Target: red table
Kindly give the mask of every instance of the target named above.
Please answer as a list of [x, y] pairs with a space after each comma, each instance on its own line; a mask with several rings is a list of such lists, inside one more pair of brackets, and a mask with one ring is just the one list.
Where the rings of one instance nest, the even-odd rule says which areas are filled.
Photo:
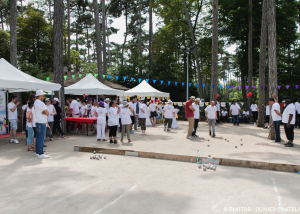
[[[67, 122], [72, 123], [80, 123], [93, 124], [97, 124], [97, 118], [86, 118], [82, 117], [76, 118], [71, 117], [67, 117], [65, 118]], [[88, 135], [88, 125], [87, 127], [87, 137]]]

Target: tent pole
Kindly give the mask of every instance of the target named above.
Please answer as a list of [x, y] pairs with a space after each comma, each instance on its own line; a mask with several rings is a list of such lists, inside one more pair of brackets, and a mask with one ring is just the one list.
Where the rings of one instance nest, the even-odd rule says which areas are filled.
[[7, 107], [8, 103], [8, 90], [6, 93], [6, 109], [5, 107], [6, 111], [6, 133], [9, 134], [9, 126], [8, 123], [9, 125], [8, 116], [8, 111]]
[[98, 95], [96, 95], [96, 99], [98, 103]]

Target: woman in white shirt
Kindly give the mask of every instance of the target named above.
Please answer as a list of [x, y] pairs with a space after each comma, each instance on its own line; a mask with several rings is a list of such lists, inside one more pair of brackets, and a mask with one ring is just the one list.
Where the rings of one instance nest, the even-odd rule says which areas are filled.
[[126, 130], [128, 142], [132, 142], [130, 138], [130, 125], [132, 124], [131, 115], [132, 111], [133, 113], [133, 109], [130, 107], [128, 102], [126, 101], [123, 102], [123, 107], [122, 107], [120, 112], [121, 112], [122, 131], [121, 138], [121, 142], [123, 142], [123, 139], [125, 135], [125, 132]]
[[147, 110], [147, 105], [146, 105], [144, 100], [142, 100], [140, 106], [139, 105], [140, 110], [139, 117], [142, 133], [140, 134], [145, 134], [146, 126]]
[[49, 113], [48, 117], [47, 115], [48, 123], [48, 124], [50, 128], [47, 127], [46, 132], [46, 137], [49, 137], [51, 142], [52, 140], [53, 142], [53, 133], [52, 133], [54, 121], [54, 116], [56, 113], [56, 111], [54, 107], [51, 103], [51, 101], [48, 97], [46, 100], [46, 108], [48, 109]]
[[249, 123], [249, 112], [247, 108], [245, 108], [243, 112], [243, 119], [244, 123]]
[[157, 111], [157, 106], [154, 102], [154, 100], [152, 100], [150, 101], [151, 105], [150, 103], [149, 108], [151, 109], [150, 118], [152, 125], [153, 126], [155, 126], [156, 122], [156, 118], [157, 114], [156, 109]]
[[257, 110], [258, 112], [258, 107], [256, 103], [253, 101], [251, 106], [250, 106], [252, 113], [255, 124], [257, 119], [258, 114]]
[[[91, 116], [92, 118], [96, 118], [96, 117], [95, 113], [97, 108], [98, 103], [95, 99], [93, 102], [93, 106], [91, 108]], [[95, 135], [96, 134], [97, 126], [96, 124], [93, 125], [94, 131]]]
[[34, 128], [33, 121], [33, 115], [32, 111], [34, 104], [33, 100], [28, 103], [28, 108], [26, 115], [26, 129], [28, 133], [27, 143], [28, 147], [28, 151], [33, 151], [34, 149], [34, 133], [33, 126]]
[[[81, 101], [81, 105], [80, 112], [82, 117], [87, 118], [87, 114], [88, 108], [86, 104], [86, 101], [84, 100]], [[85, 134], [86, 132], [86, 124], [84, 123], [81, 124], [82, 127], [82, 131], [79, 133]]]
[[106, 122], [107, 110], [104, 106], [104, 102], [102, 101], [101, 101], [97, 104], [99, 104], [99, 108], [96, 109], [95, 114], [97, 118], [97, 141], [101, 141], [101, 138], [104, 141], [108, 141], [105, 138], [105, 128]]
[[[118, 144], [117, 143], [116, 136], [118, 124], [119, 124], [119, 116], [120, 108], [116, 103], [115, 101], [111, 101], [109, 105], [110, 106], [108, 112], [108, 119], [109, 133], [110, 143]], [[114, 138], [114, 141], [111, 139]]]

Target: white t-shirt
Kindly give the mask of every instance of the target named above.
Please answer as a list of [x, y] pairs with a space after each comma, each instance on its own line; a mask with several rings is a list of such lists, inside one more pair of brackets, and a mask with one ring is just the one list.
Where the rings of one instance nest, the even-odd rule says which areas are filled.
[[249, 111], [243, 111], [243, 115], [245, 115], [249, 116]]
[[78, 107], [79, 108], [83, 107], [82, 106], [82, 104], [81, 103], [77, 101]]
[[240, 106], [237, 104], [233, 105], [233, 103], [230, 108], [230, 110], [232, 110], [231, 114], [232, 112], [232, 115], [238, 115], [239, 114]]
[[[87, 109], [88, 109], [87, 105], [82, 105], [80, 111], [81, 115], [83, 116], [87, 115]], [[85, 109], [86, 111], [84, 115], [84, 113]]]
[[115, 126], [119, 124], [119, 115], [117, 114], [118, 108], [116, 107], [110, 107], [108, 111], [108, 126]]
[[275, 111], [276, 110], [278, 110], [279, 114], [280, 112], [280, 107], [279, 103], [274, 103], [272, 106], [271, 113], [273, 121], [281, 121], [282, 119], [282, 117], [278, 115]]
[[10, 103], [7, 104], [8, 112], [8, 119], [10, 120], [17, 119], [17, 109], [16, 107], [15, 111], [11, 111], [11, 109], [15, 107], [15, 103], [10, 102]]
[[220, 111], [220, 106], [219, 102], [216, 103], [217, 111]]
[[158, 105], [159, 110], [163, 111], [162, 105], [160, 105], [162, 104]]
[[290, 123], [291, 125], [295, 125], [295, 108], [294, 104], [290, 103], [285, 109], [283, 113], [282, 114], [282, 123], [288, 123], [290, 114], [294, 115], [293, 116], [292, 119]]
[[104, 103], [104, 107], [108, 110], [109, 108], [109, 103]]
[[222, 116], [225, 116], [223, 117], [227, 116], [228, 112], [227, 111], [223, 111], [221, 112]]
[[87, 105], [87, 109], [90, 110], [91, 110], [92, 105], [88, 103]]
[[165, 118], [168, 119], [172, 119], [173, 117], [173, 112], [175, 112], [174, 106], [168, 104], [168, 105], [165, 106], [163, 110], [164, 112], [165, 110]]
[[26, 104], [22, 106], [22, 110], [26, 111], [25, 110], [27, 109], [28, 105], [28, 104]]
[[[54, 106], [50, 104], [49, 107], [47, 104], [46, 107], [48, 109], [49, 113], [48, 118], [48, 122], [53, 122], [54, 120], [53, 113], [54, 115], [54, 109], [53, 111]], [[52, 116], [49, 115], [53, 114], [52, 115]]]
[[[147, 105], [145, 104], [140, 104], [140, 108], [139, 106], [140, 109], [139, 118], [146, 118], [147, 116]], [[144, 112], [144, 113], [141, 111], [142, 109]]]
[[47, 122], [47, 115], [41, 113], [48, 108], [46, 106], [42, 101], [41, 101], [38, 99], [37, 98], [34, 104], [35, 111], [36, 121], [38, 123], [42, 123], [46, 124]]
[[[121, 104], [119, 105], [120, 109], [123, 107], [123, 104]], [[120, 110], [119, 117], [120, 118], [122, 118], [121, 112]]]
[[70, 104], [70, 109], [73, 109], [72, 114], [72, 115], [76, 115], [79, 114], [79, 106], [77, 101], [75, 100], [73, 100]]
[[253, 113], [253, 111], [257, 111], [257, 107], [258, 109], [257, 104], [252, 104], [250, 107], [252, 111]]
[[100, 124], [106, 124], [106, 119], [107, 109], [102, 107], [98, 107], [100, 108], [96, 108], [95, 113], [96, 111], [98, 115], [97, 119], [97, 123]]
[[[30, 128], [34, 127], [36, 126], [33, 126], [33, 121], [32, 119], [32, 123], [31, 121], [29, 124], [28, 119], [26, 119], [26, 126], [28, 127], [32, 127]], [[26, 115], [26, 117], [28, 112], [32, 112], [33, 111], [30, 109], [28, 109]], [[33, 113], [32, 113], [31, 118], [33, 119], [34, 118]], [[33, 108], [34, 108], [34, 107], [33, 106]]]
[[[35, 109], [34, 105], [32, 109], [31, 109], [33, 116], [33, 122], [32, 120], [33, 124], [33, 127], [36, 127], [36, 117], [35, 113]], [[27, 110], [26, 111], [28, 112], [30, 110], [27, 106]]]
[[134, 113], [133, 113], [131, 113], [131, 116], [135, 116], [134, 115], [135, 112], [136, 114], [136, 104], [131, 102], [129, 102], [129, 105], [133, 110]]
[[149, 107], [152, 112], [156, 111], [156, 107], [157, 105], [153, 103], [152, 102], [149, 106]]
[[91, 114], [93, 118], [96, 118], [95, 114], [97, 107], [98, 106], [92, 106], [91, 109]]
[[216, 119], [216, 114], [215, 114], [217, 111], [217, 107], [216, 106], [212, 106], [210, 105], [206, 107], [205, 110], [207, 113], [208, 120], [209, 119]]
[[192, 103], [192, 105], [195, 110], [193, 113], [194, 113], [194, 117], [195, 119], [199, 119], [200, 115], [199, 109], [199, 105], [195, 104], [197, 103]]
[[127, 107], [122, 107], [121, 110], [122, 120], [121, 118], [122, 124], [123, 125], [128, 125], [132, 123], [131, 116], [131, 112], [129, 108]]
[[269, 116], [270, 114], [270, 105], [267, 105], [266, 108], [266, 116]]
[[297, 114], [300, 114], [300, 103], [298, 102], [295, 103], [295, 108], [297, 112]]

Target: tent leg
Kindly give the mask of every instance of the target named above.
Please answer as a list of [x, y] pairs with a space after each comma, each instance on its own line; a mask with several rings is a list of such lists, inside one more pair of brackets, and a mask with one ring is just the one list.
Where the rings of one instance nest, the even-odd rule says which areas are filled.
[[98, 95], [96, 95], [96, 99], [98, 102]]
[[8, 111], [7, 107], [8, 103], [8, 90], [6, 93], [6, 133], [9, 134], [9, 126], [8, 123], [9, 125], [8, 116]]

